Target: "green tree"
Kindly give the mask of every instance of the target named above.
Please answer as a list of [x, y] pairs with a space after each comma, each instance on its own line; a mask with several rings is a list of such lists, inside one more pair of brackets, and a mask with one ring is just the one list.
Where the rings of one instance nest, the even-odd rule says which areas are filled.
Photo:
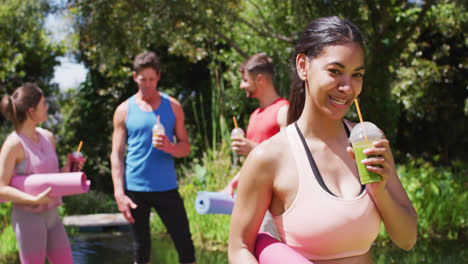
[[[11, 94], [13, 90], [24, 82], [35, 82], [43, 89], [45, 94], [53, 101], [54, 94], [58, 92], [58, 85], [51, 83], [53, 76], [55, 66], [59, 64], [58, 58], [64, 54], [64, 45], [59, 42], [52, 41], [50, 34], [44, 29], [45, 17], [55, 9], [46, 1], [26, 0], [22, 1], [18, 0], [2, 0], [0, 6], [0, 92]], [[12, 127], [1, 119], [0, 128], [2, 142]], [[52, 103], [50, 112], [54, 114], [57, 109], [56, 105]]]
[[[415, 101], [412, 107], [405, 106], [403, 96], [415, 98], [408, 89], [402, 89], [400, 84], [415, 79], [415, 74], [403, 74], [407, 63], [419, 56], [409, 49], [415, 47], [423, 48], [432, 36], [427, 34], [437, 29], [438, 20], [448, 18], [441, 15], [434, 16], [436, 9], [451, 10], [449, 1], [352, 1], [346, 0], [324, 1], [234, 0], [225, 1], [209, 0], [205, 1], [187, 0], [97, 1], [70, 1], [71, 12], [75, 15], [75, 29], [79, 36], [79, 50], [76, 57], [91, 70], [88, 79], [81, 87], [72, 103], [77, 104], [74, 113], [80, 113], [80, 117], [69, 123], [72, 129], [86, 134], [87, 140], [96, 142], [91, 145], [97, 158], [94, 168], [103, 162], [108, 169], [113, 108], [137, 90], [131, 79], [131, 64], [135, 55], [145, 50], [156, 50], [163, 59], [163, 78], [159, 86], [181, 101], [186, 112], [188, 128], [194, 148], [192, 157], [199, 155], [208, 148], [216, 148], [217, 142], [226, 137], [231, 124], [230, 117], [234, 115], [245, 128], [250, 113], [256, 105], [252, 100], [239, 100], [244, 94], [238, 89], [239, 81], [238, 66], [247, 56], [259, 52], [265, 52], [274, 58], [277, 69], [276, 81], [281, 95], [287, 97], [289, 89], [292, 58], [295, 40], [308, 22], [317, 17], [335, 15], [348, 18], [360, 28], [366, 40], [366, 72], [364, 90], [359, 98], [365, 119], [375, 123], [384, 130], [396, 149], [404, 150], [396, 153], [402, 158], [409, 151], [406, 143], [414, 139], [414, 131], [401, 129], [416, 116], [432, 116], [430, 112], [416, 109], [426, 109], [424, 101]], [[455, 25], [457, 38], [451, 41], [460, 40], [466, 9], [458, 4], [458, 12], [446, 11], [454, 23], [445, 25]], [[460, 94], [458, 83], [453, 82], [457, 89], [447, 90], [447, 97], [456, 96], [466, 101], [466, 95]], [[423, 97], [428, 94], [428, 81], [411, 87], [419, 91]], [[438, 42], [431, 44], [434, 48], [453, 37], [444, 33], [436, 36]], [[427, 148], [428, 157], [439, 150]], [[348, 116], [357, 121], [357, 115], [352, 111]], [[450, 65], [456, 65], [463, 59], [457, 58]], [[450, 104], [435, 102], [434, 106]], [[459, 111], [460, 104], [456, 103], [455, 111]], [[71, 139], [76, 146], [79, 139]], [[454, 146], [455, 140], [446, 145]]]
[[[0, 94], [6, 93], [11, 94], [15, 88], [25, 82], [35, 82], [41, 87], [48, 98], [51, 106], [51, 113], [56, 115], [57, 106], [54, 102], [55, 94], [58, 90], [57, 84], [51, 83], [55, 66], [59, 64], [57, 57], [64, 55], [64, 45], [51, 41], [50, 34], [44, 29], [45, 17], [55, 9], [46, 1], [28, 0], [0, 0]], [[0, 224], [0, 232], [2, 244], [0, 251], [0, 262], [11, 263], [18, 261], [16, 243], [12, 229], [8, 228], [11, 208], [11, 203], [1, 203], [0, 208], [0, 215], [3, 220]], [[5, 137], [12, 131], [13, 127], [1, 117], [0, 122], [0, 141], [3, 145]], [[53, 126], [54, 122], [49, 122], [48, 126]]]
[[49, 86], [54, 72], [54, 66], [59, 64], [57, 58], [65, 53], [62, 44], [53, 42], [44, 27], [45, 19], [46, 15], [53, 10], [47, 1], [37, 1], [29, 0], [25, 1], [11, 0], [2, 0], [0, 7], [0, 27], [2, 30], [0, 34], [0, 56], [1, 60], [0, 69], [0, 86], [8, 91], [10, 91], [25, 81], [35, 81], [49, 92], [55, 91], [57, 86]]
[[392, 91], [393, 99], [401, 106], [402, 112], [398, 128], [398, 138], [399, 150], [404, 153], [409, 153], [417, 157], [423, 157], [430, 161], [435, 154], [444, 165], [450, 165], [452, 160], [467, 160], [466, 147], [468, 140], [465, 136], [468, 132], [466, 124], [468, 99], [468, 78], [468, 39], [466, 34], [468, 27], [468, 14], [464, 8], [454, 2], [443, 1], [432, 6], [418, 28], [418, 33], [413, 35], [398, 60], [390, 70], [396, 75]]

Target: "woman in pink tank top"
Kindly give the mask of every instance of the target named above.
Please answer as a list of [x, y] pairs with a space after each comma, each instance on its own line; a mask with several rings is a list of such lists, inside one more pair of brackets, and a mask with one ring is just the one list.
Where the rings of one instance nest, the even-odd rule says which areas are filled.
[[[369, 170], [382, 176], [382, 182], [361, 185], [352, 149], [348, 142], [349, 130], [355, 125], [342, 119], [361, 91], [364, 71], [364, 55], [362, 38], [358, 29], [351, 22], [335, 17], [327, 17], [314, 20], [305, 29], [296, 46], [294, 56], [295, 78], [291, 90], [287, 129], [258, 145], [247, 158], [241, 170], [237, 196], [231, 220], [228, 255], [230, 263], [259, 263], [254, 253], [258, 231], [263, 217], [268, 208], [271, 212], [283, 243], [313, 263], [339, 264], [344, 263], [372, 263], [370, 248], [378, 234], [382, 221], [389, 236], [396, 245], [409, 251], [417, 241], [417, 215], [398, 177], [388, 140], [384, 138], [375, 142], [373, 146], [363, 151], [368, 155], [377, 155], [362, 161]], [[263, 245], [262, 234], [257, 242]], [[269, 254], [280, 254], [270, 249]], [[276, 261], [281, 261], [281, 255], [277, 255]]]
[[[57, 208], [61, 203], [61, 197], [49, 197], [50, 188], [35, 196], [9, 186], [11, 179], [17, 175], [28, 175], [36, 173], [54, 173], [59, 172], [59, 167], [53, 134], [47, 130], [36, 127], [39, 123], [47, 120], [47, 112], [48, 108], [42, 90], [34, 84], [26, 83], [15, 90], [12, 96], [4, 95], [1, 102], [0, 107], [3, 115], [14, 124], [15, 131], [8, 136], [3, 145], [0, 154], [0, 199], [8, 200], [13, 202], [12, 219], [12, 226], [15, 232], [18, 245], [21, 263], [44, 263], [46, 256], [50, 263], [73, 263], [70, 245], [63, 225], [59, 216]], [[60, 172], [70, 172], [70, 165], [71, 155], [69, 154], [67, 162]], [[82, 168], [85, 159], [79, 161], [78, 169]]]

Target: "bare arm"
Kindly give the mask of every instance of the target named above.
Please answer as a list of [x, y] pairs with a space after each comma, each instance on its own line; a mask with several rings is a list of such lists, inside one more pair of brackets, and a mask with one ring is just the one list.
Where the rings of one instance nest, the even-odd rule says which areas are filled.
[[266, 211], [270, 205], [273, 189], [273, 176], [275, 172], [274, 163], [267, 155], [263, 146], [259, 146], [253, 150], [246, 160], [241, 170], [237, 197], [231, 218], [228, 253], [229, 263], [258, 263], [253, 253], [257, 234]]
[[14, 138], [13, 136], [9, 136], [4, 143], [0, 152], [0, 198], [17, 203], [28, 204], [33, 205], [44, 204], [49, 203], [52, 199], [48, 197], [49, 192], [50, 194], [51, 189], [50, 187], [38, 195], [34, 196], [26, 193], [10, 186], [9, 185], [14, 173], [14, 169], [17, 163], [22, 161], [25, 157], [24, 151], [21, 144], [18, 139]]
[[190, 145], [185, 124], [185, 115], [182, 107], [178, 101], [171, 97], [170, 100], [172, 109], [174, 113], [176, 119], [175, 130], [175, 135], [177, 139], [177, 143], [171, 143], [167, 137], [168, 136], [160, 137], [156, 138], [156, 145], [158, 145], [158, 149], [160, 149], [172, 155], [173, 157], [180, 158], [188, 156], [190, 153]]
[[114, 194], [119, 210], [130, 223], [135, 222], [131, 214], [130, 208], [136, 208], [136, 204], [127, 196], [125, 195], [124, 186], [124, 174], [125, 170], [124, 161], [124, 155], [126, 142], [126, 133], [125, 120], [128, 109], [128, 103], [127, 101], [118, 106], [115, 112], [113, 120], [114, 126], [112, 141], [111, 166], [111, 170], [114, 189]]
[[[415, 245], [417, 238], [417, 214], [412, 204], [397, 175], [393, 156], [387, 138], [374, 142], [374, 147], [364, 150], [365, 155], [379, 155], [379, 156], [363, 160], [363, 164], [367, 165], [368, 170], [375, 172], [382, 176], [382, 182], [369, 184], [368, 185], [369, 190], [383, 220], [387, 233], [394, 243], [402, 249], [409, 250]], [[352, 150], [349, 146], [348, 150], [352, 154]], [[379, 164], [381, 167], [374, 166]]]
[[232, 196], [234, 195], [234, 190], [237, 188], [239, 179], [240, 177], [240, 172], [238, 172], [230, 181], [221, 192], [227, 193], [228, 194]]
[[289, 106], [290, 105], [283, 105], [278, 111], [277, 118], [277, 122], [280, 129], [280, 131], [287, 127], [287, 114]]

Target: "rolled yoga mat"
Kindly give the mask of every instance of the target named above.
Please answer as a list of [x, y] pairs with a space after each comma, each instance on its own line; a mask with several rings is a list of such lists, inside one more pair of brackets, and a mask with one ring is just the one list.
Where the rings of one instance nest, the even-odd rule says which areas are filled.
[[[88, 192], [91, 184], [90, 180], [87, 180], [86, 175], [82, 172], [73, 172], [71, 173], [61, 173], [39, 174], [33, 174], [26, 176], [13, 176], [10, 182], [10, 186], [32, 195], [36, 195], [44, 191], [49, 187], [53, 187], [48, 196], [66, 196], [84, 193]], [[1, 203], [6, 201], [0, 200]]]
[[234, 204], [235, 199], [228, 194], [219, 192], [208, 192], [202, 191], [197, 193], [197, 196], [195, 200], [195, 207], [196, 211], [200, 214], [231, 214]]
[[255, 255], [259, 263], [260, 264], [275, 264], [280, 263], [303, 264], [313, 264], [311, 262], [299, 253], [282, 242], [274, 238], [270, 235], [266, 233], [259, 233], [257, 236], [255, 248]]

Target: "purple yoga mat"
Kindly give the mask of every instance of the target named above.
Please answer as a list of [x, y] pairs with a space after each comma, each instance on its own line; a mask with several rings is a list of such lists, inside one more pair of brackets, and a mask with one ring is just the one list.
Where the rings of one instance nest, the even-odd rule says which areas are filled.
[[313, 264], [309, 260], [282, 242], [281, 242], [274, 238], [270, 235], [266, 233], [259, 233], [256, 240], [255, 255], [259, 263], [260, 264], [272, 264], [281, 263], [304, 264]]
[[[65, 196], [85, 193], [89, 191], [90, 185], [90, 180], [87, 180], [86, 175], [82, 172], [73, 172], [71, 173], [61, 173], [39, 174], [34, 174], [26, 176], [15, 176], [10, 180], [10, 186], [32, 195], [36, 195], [44, 191], [49, 187], [53, 187], [48, 196]], [[6, 201], [0, 200], [1, 203]]]

